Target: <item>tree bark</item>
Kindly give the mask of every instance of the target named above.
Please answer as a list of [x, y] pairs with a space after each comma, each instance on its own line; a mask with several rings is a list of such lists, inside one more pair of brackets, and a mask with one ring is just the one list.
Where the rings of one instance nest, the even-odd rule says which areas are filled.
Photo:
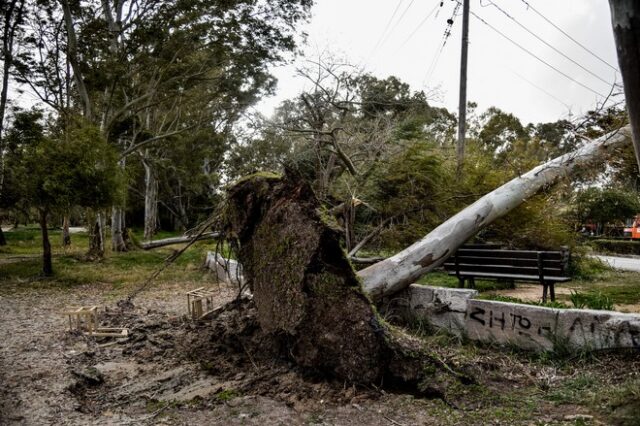
[[76, 33], [69, 3], [67, 0], [59, 0], [62, 7], [64, 20], [67, 33], [67, 57], [73, 71], [73, 77], [82, 102], [83, 111], [83, 115], [87, 120], [91, 121], [92, 117], [92, 107], [88, 91], [84, 81], [78, 58], [78, 45]]
[[[8, 96], [9, 79], [13, 62], [13, 48], [16, 32], [21, 21], [25, 2], [22, 0], [12, 0], [8, 5], [5, 13], [3, 17], [3, 29], [2, 40], [3, 64], [2, 79], [0, 93], [0, 193], [2, 192], [4, 181], [4, 177], [5, 163], [4, 158], [5, 152], [3, 139], [4, 133], [4, 119], [6, 111]], [[0, 245], [7, 245], [4, 236], [0, 228]]]
[[104, 221], [102, 213], [98, 212], [89, 222], [89, 249], [86, 257], [93, 259], [99, 259], [103, 258], [105, 253], [104, 240]]
[[125, 252], [129, 250], [125, 241], [125, 213], [122, 208], [117, 206], [112, 206], [111, 223], [111, 241], [112, 251], [117, 252]]
[[150, 240], [157, 231], [158, 199], [157, 201], [158, 193], [158, 183], [154, 171], [150, 162], [145, 159], [143, 162], [145, 173], [145, 191], [144, 195], [145, 199], [144, 234], [144, 240]]
[[42, 272], [44, 276], [48, 277], [53, 275], [52, 258], [51, 245], [49, 240], [47, 218], [47, 210], [40, 210], [40, 216], [39, 221], [41, 229], [42, 236], [43, 258], [43, 267]]
[[578, 166], [585, 166], [602, 157], [616, 147], [628, 143], [631, 137], [631, 128], [627, 126], [588, 143], [578, 150], [556, 158], [533, 169], [520, 177], [516, 178], [481, 198], [443, 223], [419, 241], [395, 255], [358, 272], [366, 292], [375, 300], [391, 295], [403, 289], [428, 272], [439, 266], [465, 242], [483, 228], [511, 211], [544, 187], [553, 183], [562, 176], [571, 174]]
[[69, 218], [68, 214], [64, 214], [63, 218], [62, 235], [62, 244], [65, 248], [66, 247], [71, 245], [71, 235], [69, 229]]
[[626, 103], [630, 123], [633, 130], [633, 140], [637, 163], [640, 169], [640, 3], [636, 0], [609, 0], [611, 12], [612, 25], [616, 43], [618, 59], [623, 80]]

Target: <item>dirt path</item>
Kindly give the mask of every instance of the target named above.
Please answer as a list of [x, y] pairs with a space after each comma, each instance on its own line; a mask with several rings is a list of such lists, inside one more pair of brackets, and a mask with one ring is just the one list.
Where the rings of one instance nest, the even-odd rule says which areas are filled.
[[[69, 335], [65, 318], [59, 313], [72, 306], [113, 304], [116, 296], [110, 284], [94, 284], [75, 287], [71, 290], [45, 288], [34, 289], [32, 282], [23, 289], [16, 287], [0, 289], [0, 321], [4, 338], [0, 341], [0, 423], [4, 421], [28, 424], [88, 424], [95, 420], [79, 411], [80, 403], [69, 390], [76, 380], [69, 372], [69, 361], [80, 354], [95, 350], [93, 342], [84, 338]], [[193, 282], [153, 290], [143, 295], [140, 311], [160, 308], [170, 316], [182, 315], [186, 309], [185, 291], [194, 287]], [[221, 289], [219, 303], [230, 299], [234, 293], [234, 289]]]
[[[124, 293], [115, 291], [111, 284], [94, 284], [54, 289], [45, 282], [4, 282], [0, 288], [0, 325], [3, 337], [0, 341], [0, 424], [51, 425], [209, 424], [222, 425], [415, 425], [478, 425], [577, 424], [571, 416], [583, 414], [590, 424], [611, 424], [610, 419], [594, 409], [606, 403], [578, 405], [571, 399], [559, 404], [544, 396], [560, 391], [583, 373], [576, 364], [562, 370], [552, 364], [532, 363], [529, 357], [520, 358], [492, 348], [465, 347], [455, 343], [431, 343], [435, 355], [451, 365], [467, 370], [480, 380], [477, 386], [451, 389], [445, 399], [423, 399], [402, 393], [391, 393], [374, 389], [358, 389], [298, 370], [284, 358], [274, 360], [267, 346], [252, 340], [251, 322], [245, 324], [246, 340], [237, 340], [222, 321], [195, 325], [184, 317], [186, 309], [184, 291], [207, 284], [190, 282], [167, 285], [142, 293], [134, 310], [125, 314], [114, 312], [113, 305]], [[102, 315], [114, 325], [128, 325], [132, 331], [131, 337], [125, 341], [101, 347], [110, 340], [98, 342], [68, 333], [60, 311], [71, 306], [93, 304], [112, 306], [111, 310]], [[640, 358], [598, 359], [598, 368], [585, 367], [592, 387], [605, 389], [627, 381], [640, 367]], [[222, 287], [215, 303], [222, 304], [235, 296], [235, 289]]]

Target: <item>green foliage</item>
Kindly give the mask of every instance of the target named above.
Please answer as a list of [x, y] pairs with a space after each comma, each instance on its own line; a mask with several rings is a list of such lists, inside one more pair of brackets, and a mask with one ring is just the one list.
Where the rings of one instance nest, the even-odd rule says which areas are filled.
[[622, 222], [640, 212], [640, 198], [637, 192], [633, 191], [628, 191], [612, 188], [605, 188], [591, 187], [577, 193], [573, 205], [574, 214], [578, 223], [584, 223], [588, 220], [603, 224], [607, 223]]
[[575, 291], [571, 292], [570, 300], [574, 307], [580, 309], [587, 308], [585, 309], [606, 310], [613, 310], [614, 306], [613, 301], [606, 295], [601, 292], [589, 293], [582, 293]]
[[597, 258], [588, 256], [583, 253], [573, 253], [570, 259], [569, 270], [570, 274], [573, 278], [588, 281], [596, 278], [602, 274], [611, 271], [611, 267]]
[[108, 206], [113, 200], [118, 186], [116, 160], [115, 152], [100, 135], [99, 131], [94, 127], [78, 121], [65, 130], [47, 134], [41, 122], [41, 114], [30, 112], [23, 116], [19, 115], [20, 121], [11, 128], [8, 135], [15, 147], [7, 162], [13, 176], [13, 183], [17, 183], [22, 194], [22, 203], [28, 206], [35, 207], [47, 212], [58, 210], [67, 210], [74, 206], [99, 208]]

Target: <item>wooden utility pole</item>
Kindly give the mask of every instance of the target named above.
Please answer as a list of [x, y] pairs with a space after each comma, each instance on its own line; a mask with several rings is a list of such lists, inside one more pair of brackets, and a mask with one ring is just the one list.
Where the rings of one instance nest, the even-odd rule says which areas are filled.
[[466, 133], [466, 115], [467, 93], [467, 65], [469, 37], [469, 13], [470, 9], [469, 0], [463, 0], [463, 22], [462, 27], [461, 50], [460, 84], [459, 105], [458, 136], [456, 151], [457, 155], [457, 169], [460, 174], [464, 159], [464, 149]]
[[633, 141], [637, 163], [640, 169], [640, 3], [636, 0], [609, 0], [611, 12], [612, 25], [616, 43], [618, 60], [623, 79], [626, 104], [633, 135]]

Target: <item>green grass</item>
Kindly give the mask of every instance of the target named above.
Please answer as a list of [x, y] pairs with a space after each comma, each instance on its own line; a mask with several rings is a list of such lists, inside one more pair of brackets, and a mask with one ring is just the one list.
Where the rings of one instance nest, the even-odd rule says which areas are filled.
[[574, 377], [567, 379], [558, 386], [546, 392], [544, 398], [556, 404], [564, 404], [589, 403], [594, 397], [594, 388], [598, 387], [598, 380], [593, 376], [588, 373], [581, 373]]
[[220, 400], [221, 401], [228, 401], [237, 397], [241, 395], [240, 394], [239, 392], [233, 389], [224, 389], [224, 390], [216, 394], [216, 398]]
[[[148, 251], [136, 250], [124, 253], [108, 252], [103, 260], [90, 262], [83, 259], [88, 247], [88, 235], [84, 233], [72, 234], [72, 244], [70, 248], [63, 248], [61, 244], [61, 230], [50, 230], [50, 240], [52, 244], [54, 276], [46, 279], [41, 278], [42, 261], [41, 256], [41, 238], [39, 229], [30, 227], [6, 232], [8, 245], [0, 248], [0, 287], [27, 281], [36, 283], [40, 286], [65, 288], [71, 286], [90, 283], [111, 283], [115, 290], [127, 289], [143, 282], [164, 264], [166, 258], [181, 246], [172, 246]], [[210, 279], [202, 268], [207, 250], [215, 250], [215, 241], [202, 241], [194, 244], [156, 279], [157, 282], [180, 282]], [[161, 237], [173, 236], [177, 234], [164, 232]]]

